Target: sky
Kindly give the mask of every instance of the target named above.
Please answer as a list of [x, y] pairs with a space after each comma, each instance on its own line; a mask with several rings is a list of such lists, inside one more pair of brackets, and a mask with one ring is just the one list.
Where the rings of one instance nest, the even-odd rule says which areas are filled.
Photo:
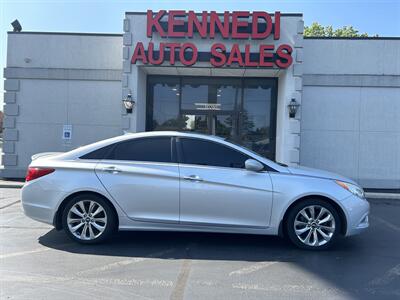
[[[11, 22], [16, 19], [20, 21], [23, 31], [87, 32], [116, 33], [122, 33], [122, 22], [125, 11], [140, 11], [166, 9], [176, 9], [200, 11], [207, 11], [214, 10], [219, 12], [239, 10], [252, 11], [265, 11], [269, 12], [280, 11], [284, 13], [303, 13], [305, 25], [309, 25], [313, 22], [318, 22], [323, 25], [331, 25], [335, 28], [347, 25], [351, 25], [363, 33], [382, 36], [400, 36], [400, 0], [297, 0], [264, 1], [228, 0], [178, 0], [174, 1], [152, 0], [141, 1], [129, 0], [0, 0], [0, 67], [2, 71], [6, 64], [7, 32], [12, 30]], [[0, 87], [0, 106], [2, 109], [4, 74], [1, 70]]]

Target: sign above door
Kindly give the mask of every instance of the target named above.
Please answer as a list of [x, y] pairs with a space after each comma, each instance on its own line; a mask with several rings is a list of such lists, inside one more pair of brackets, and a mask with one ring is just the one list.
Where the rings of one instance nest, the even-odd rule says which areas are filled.
[[263, 40], [271, 37], [275, 40], [279, 40], [281, 31], [280, 12], [275, 12], [273, 20], [268, 12], [251, 12], [243, 11], [225, 12], [221, 14], [211, 11], [198, 14], [192, 11], [174, 10], [169, 11], [161, 10], [154, 14], [152, 10], [147, 10], [146, 37], [153, 38], [155, 34], [164, 39], [173, 38], [174, 42], [167, 41], [158, 43], [150, 42], [146, 45], [140, 41], [136, 43], [131, 60], [132, 65], [140, 62], [144, 64], [159, 65], [166, 63], [173, 66], [177, 61], [186, 66], [191, 66], [201, 61], [208, 62], [214, 67], [231, 66], [269, 68], [288, 68], [292, 63], [292, 47], [287, 44], [268, 44], [234, 43], [229, 46], [222, 42], [211, 43], [209, 51], [200, 52], [195, 42], [186, 42], [180, 43], [176, 42], [177, 37], [185, 39], [198, 37], [202, 39], [213, 39], [218, 36], [224, 39], [237, 40]]

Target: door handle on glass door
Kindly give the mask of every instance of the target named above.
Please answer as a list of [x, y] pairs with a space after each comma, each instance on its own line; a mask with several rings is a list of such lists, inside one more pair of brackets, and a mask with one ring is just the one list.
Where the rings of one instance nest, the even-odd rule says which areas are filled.
[[120, 172], [121, 172], [121, 170], [113, 166], [108, 166], [110, 167], [105, 167], [102, 169], [104, 172], [113, 173], [111, 174], [116, 174]]
[[203, 181], [203, 179], [197, 175], [190, 175], [188, 176], [184, 176], [183, 179], [192, 181], [196, 181], [198, 182]]

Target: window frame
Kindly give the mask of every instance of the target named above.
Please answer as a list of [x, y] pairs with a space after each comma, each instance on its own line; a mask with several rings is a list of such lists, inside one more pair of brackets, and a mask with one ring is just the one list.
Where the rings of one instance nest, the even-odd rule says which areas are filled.
[[230, 167], [210, 165], [206, 165], [192, 164], [184, 162], [184, 158], [183, 147], [181, 141], [183, 139], [189, 139], [202, 141], [211, 143], [216, 144], [219, 146], [229, 148], [227, 149], [232, 150], [241, 154], [249, 158], [246, 159], [253, 159], [259, 162], [264, 166], [263, 170], [260, 171], [263, 172], [267, 172], [272, 169], [269, 166], [255, 158], [256, 157], [251, 156], [246, 153], [228, 145], [223, 144], [216, 141], [202, 138], [198, 137], [184, 136], [177, 136], [175, 138], [177, 158], [177, 161], [179, 164], [204, 167], [222, 168], [232, 170], [246, 170], [246, 168], [245, 167], [241, 168]]

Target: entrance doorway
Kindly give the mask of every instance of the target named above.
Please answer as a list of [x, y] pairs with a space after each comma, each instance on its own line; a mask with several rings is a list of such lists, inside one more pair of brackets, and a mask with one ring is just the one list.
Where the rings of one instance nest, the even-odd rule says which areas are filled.
[[219, 136], [226, 139], [242, 145], [270, 159], [275, 159], [276, 113], [276, 102], [277, 80], [273, 78], [248, 78], [202, 77], [152, 76], [148, 76], [147, 95], [146, 130], [171, 130], [195, 132]]

